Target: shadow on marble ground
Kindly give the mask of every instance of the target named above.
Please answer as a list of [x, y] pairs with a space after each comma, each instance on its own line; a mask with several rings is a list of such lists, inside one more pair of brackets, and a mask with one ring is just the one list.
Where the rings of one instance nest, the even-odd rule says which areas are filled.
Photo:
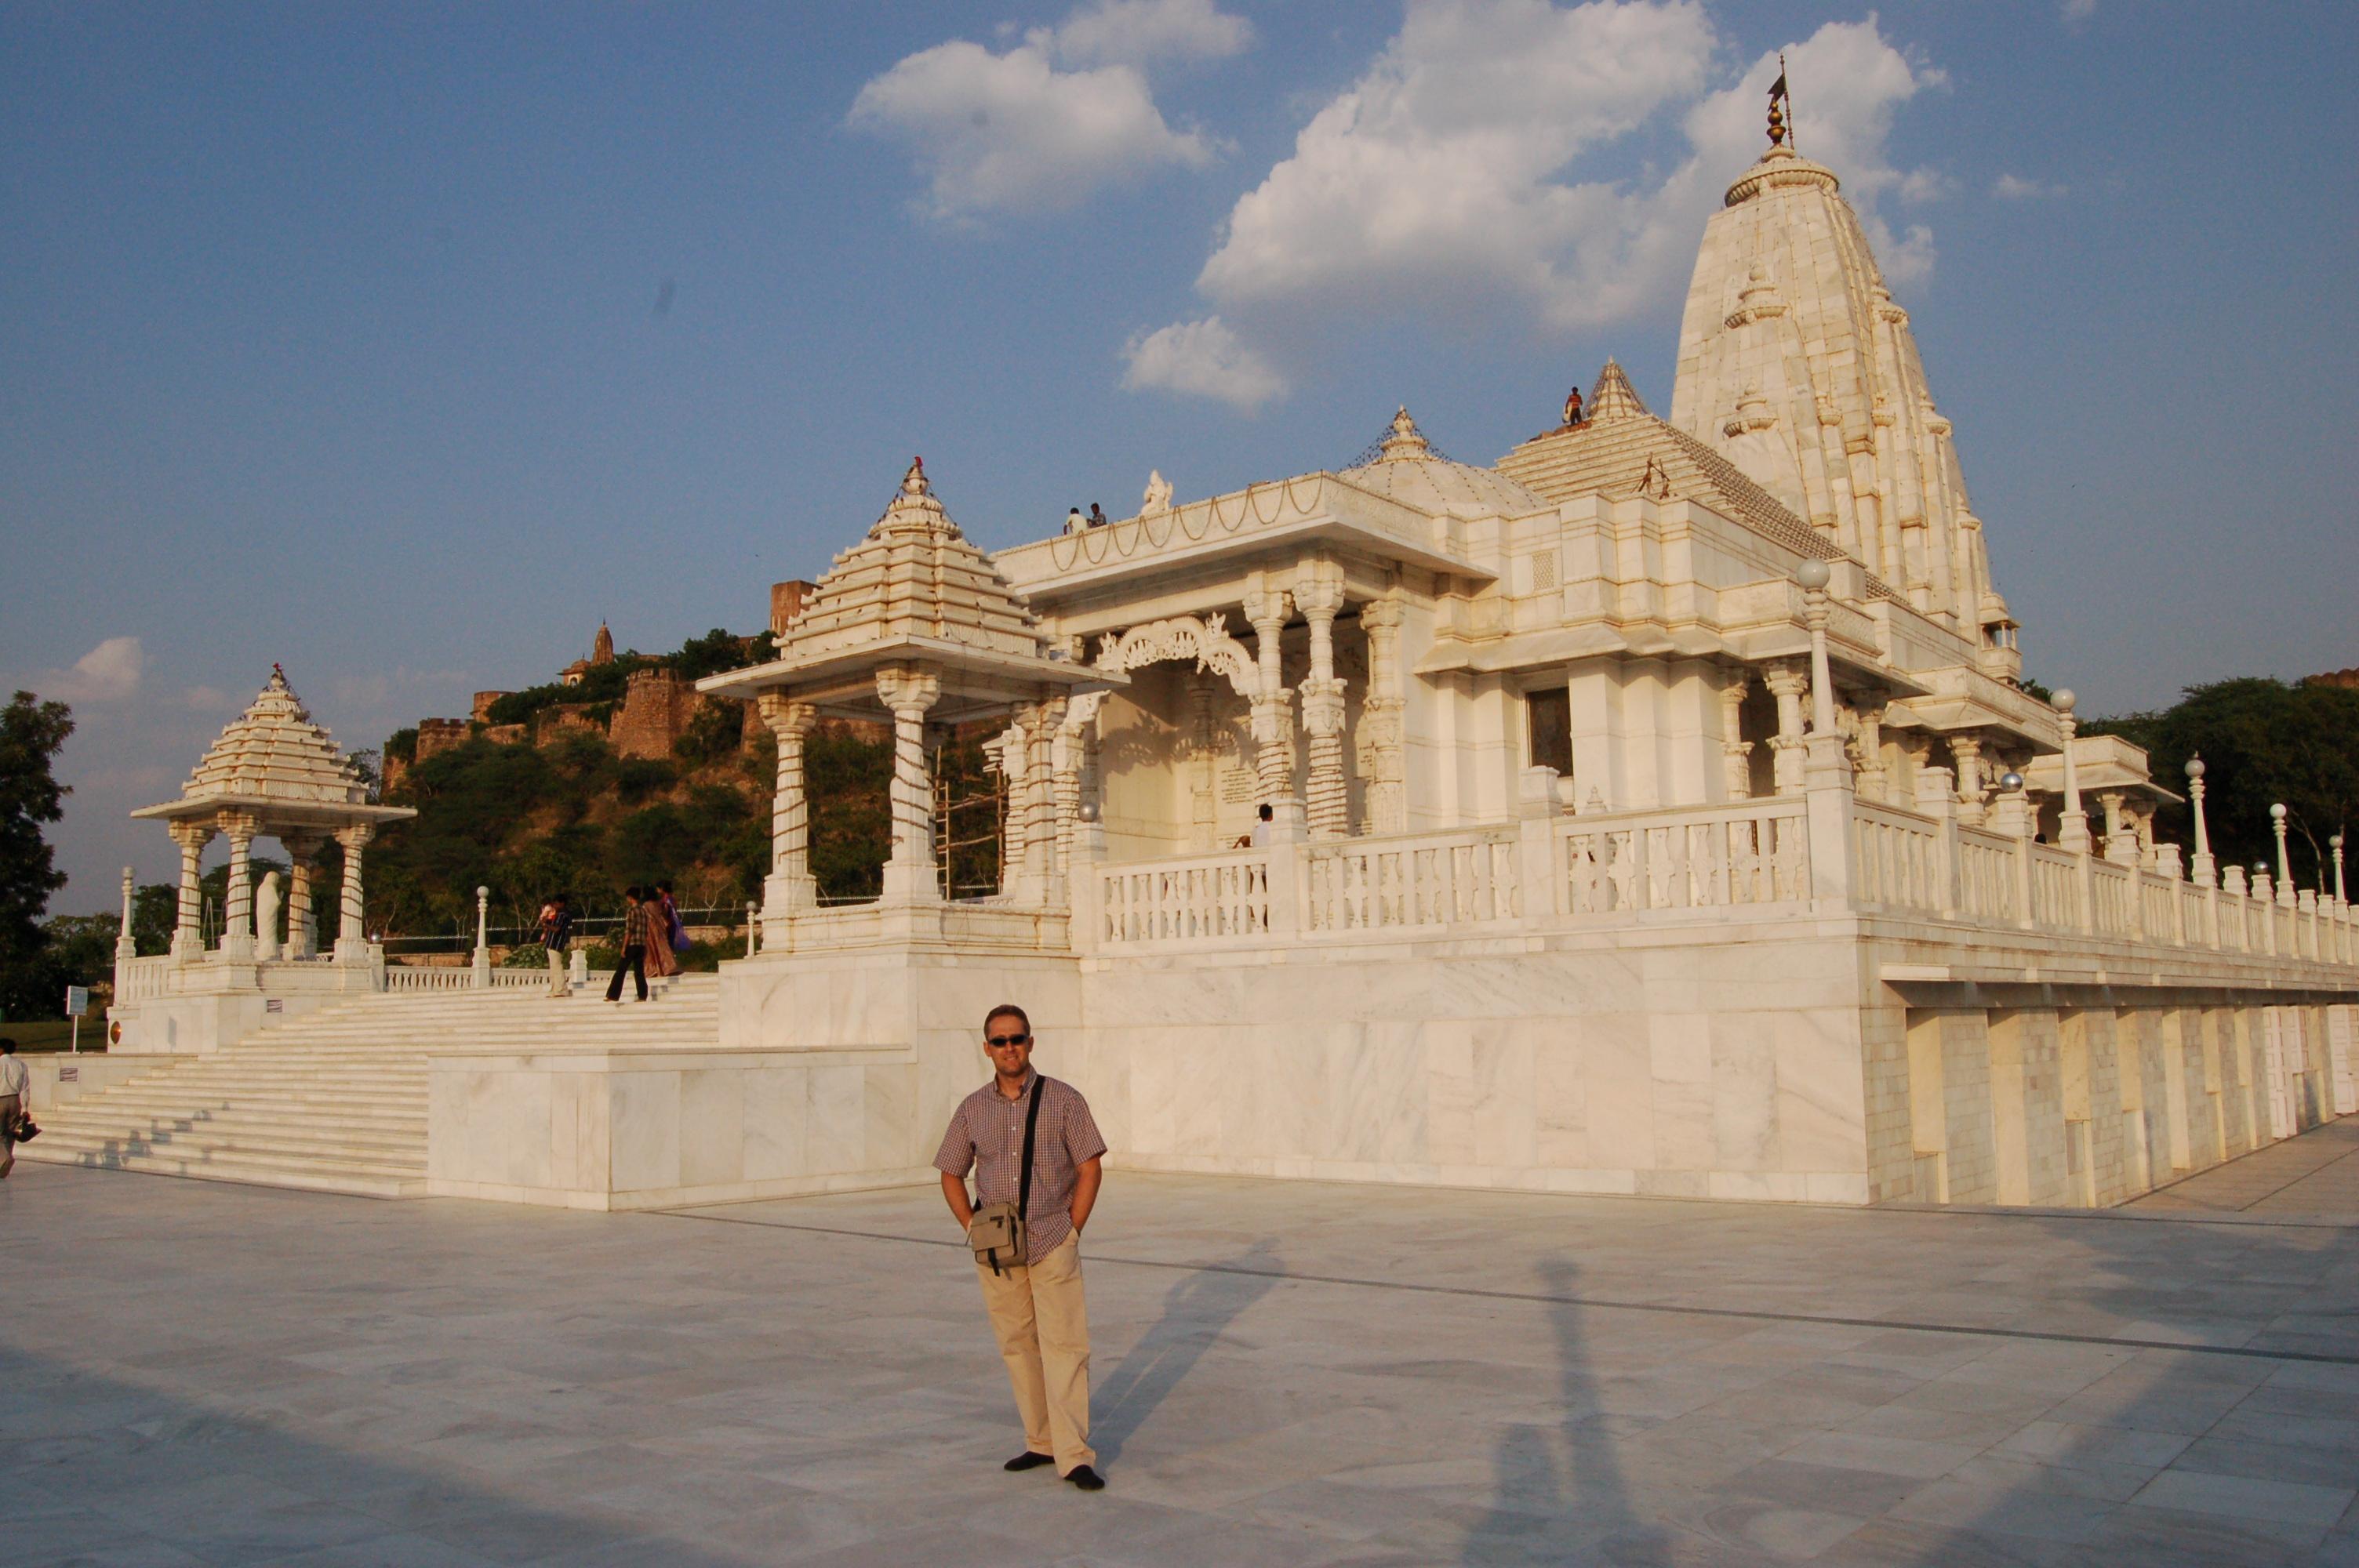
[[[581, 1505], [555, 1512], [474, 1483], [451, 1470], [428, 1470], [297, 1435], [259, 1408], [190, 1401], [46, 1358], [0, 1349], [0, 1553], [14, 1568], [99, 1565], [174, 1568], [208, 1564], [381, 1563], [410, 1568], [484, 1568], [496, 1563], [664, 1564], [668, 1568], [743, 1568], [748, 1559], [689, 1543], [637, 1518]], [[499, 1443], [495, 1416], [454, 1423], [450, 1441]]]
[[1472, 1565], [1586, 1562], [1666, 1563], [1664, 1532], [1644, 1520], [1634, 1505], [1617, 1449], [1621, 1437], [1610, 1417], [1602, 1416], [1582, 1315], [1586, 1309], [1576, 1303], [1581, 1271], [1561, 1259], [1544, 1261], [1536, 1273], [1538, 1291], [1554, 1300], [1546, 1309], [1554, 1347], [1558, 1421], [1553, 1425], [1512, 1422], [1503, 1427], [1493, 1454], [1496, 1503], [1471, 1525], [1458, 1561]]
[[1103, 1465], [1118, 1460], [1124, 1445], [1241, 1314], [1284, 1281], [1283, 1265], [1272, 1240], [1265, 1237], [1245, 1252], [1182, 1276], [1166, 1295], [1159, 1316], [1093, 1395], [1093, 1440]]
[[2017, 1217], [2081, 1254], [2082, 1270], [2058, 1300], [2096, 1344], [2026, 1337], [1962, 1367], [1980, 1392], [1958, 1408], [2026, 1418], [2022, 1428], [1855, 1533], [1822, 1561], [1845, 1567], [1978, 1568], [1983, 1564], [2134, 1564], [2145, 1568], [2353, 1568], [2359, 1555], [2359, 1227], [2158, 1222], [2099, 1215], [2070, 1218]]

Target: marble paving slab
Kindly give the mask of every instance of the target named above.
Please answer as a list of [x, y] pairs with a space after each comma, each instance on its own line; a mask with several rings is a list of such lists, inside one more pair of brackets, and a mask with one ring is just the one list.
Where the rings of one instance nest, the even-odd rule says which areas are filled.
[[[966, 1260], [937, 1192], [911, 1189], [651, 1214], [596, 1215], [440, 1200], [397, 1204], [24, 1164], [0, 1188], [0, 1539], [15, 1568], [62, 1563], [361, 1565], [1150, 1564], [2359, 1563], [2359, 1226], [2241, 1217], [1946, 1213], [1475, 1193], [1115, 1173], [1085, 1242], [1103, 1495], [997, 1467], [1021, 1443]], [[2286, 1180], [2332, 1168], [2339, 1126], [2295, 1141]]]

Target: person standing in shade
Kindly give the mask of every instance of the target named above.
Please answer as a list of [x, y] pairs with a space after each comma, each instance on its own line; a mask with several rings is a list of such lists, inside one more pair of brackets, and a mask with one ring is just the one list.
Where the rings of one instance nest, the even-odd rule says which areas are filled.
[[636, 1000], [643, 1002], [649, 997], [647, 978], [647, 906], [643, 903], [641, 889], [635, 885], [625, 890], [625, 908], [618, 938], [623, 946], [604, 998], [611, 1003], [619, 1003], [625, 972], [636, 981]]
[[569, 895], [561, 892], [553, 895], [541, 911], [539, 924], [549, 964], [551, 998], [563, 998], [570, 995], [570, 976], [567, 969], [573, 920]]
[[[1080, 1092], [1031, 1069], [1032, 1036], [1024, 1009], [1003, 1003], [984, 1020], [984, 1043], [995, 1077], [958, 1106], [935, 1161], [947, 1203], [962, 1230], [972, 1227], [977, 1205], [1024, 1203], [1025, 1263], [1002, 1269], [978, 1260], [977, 1275], [1026, 1433], [1027, 1450], [1003, 1465], [1012, 1473], [1053, 1464], [1060, 1476], [1086, 1492], [1103, 1488], [1089, 1444], [1089, 1351], [1086, 1307], [1077, 1245], [1100, 1190], [1105, 1144]], [[1021, 1178], [1028, 1120], [1033, 1153], [1027, 1201]], [[974, 1172], [976, 1192], [971, 1198], [965, 1176]]]
[[28, 1070], [16, 1054], [17, 1044], [12, 1037], [0, 1036], [0, 1180], [6, 1177], [13, 1166], [16, 1127], [23, 1115], [28, 1090]]

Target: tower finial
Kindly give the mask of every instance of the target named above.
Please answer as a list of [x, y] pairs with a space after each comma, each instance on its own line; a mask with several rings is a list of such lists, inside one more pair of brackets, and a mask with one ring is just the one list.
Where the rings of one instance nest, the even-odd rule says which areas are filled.
[[1772, 147], [1781, 146], [1794, 147], [1790, 124], [1791, 114], [1788, 71], [1782, 49], [1779, 54], [1779, 73], [1768, 92], [1767, 129], [1768, 139]]
[[1430, 457], [1431, 453], [1430, 445], [1419, 430], [1405, 406], [1400, 406], [1390, 426], [1388, 434], [1379, 445], [1380, 461]]

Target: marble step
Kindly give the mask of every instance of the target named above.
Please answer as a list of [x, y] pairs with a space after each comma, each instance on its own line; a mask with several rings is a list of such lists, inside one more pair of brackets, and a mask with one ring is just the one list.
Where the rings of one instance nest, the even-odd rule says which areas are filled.
[[98, 1141], [133, 1139], [158, 1145], [171, 1143], [184, 1149], [257, 1150], [325, 1159], [423, 1164], [427, 1151], [426, 1128], [326, 1129], [268, 1119], [201, 1119], [191, 1124], [185, 1119], [124, 1118], [46, 1128], [40, 1143], [58, 1137], [61, 1146], [90, 1145]]
[[366, 1115], [370, 1118], [425, 1118], [425, 1084], [413, 1094], [356, 1094], [324, 1088], [300, 1095], [255, 1091], [234, 1094], [192, 1086], [182, 1089], [120, 1089], [113, 1094], [98, 1094], [50, 1110], [49, 1115], [110, 1115], [136, 1111], [144, 1115], [186, 1115], [196, 1110], [269, 1110], [279, 1115]]
[[427, 1185], [422, 1165], [416, 1169], [343, 1162], [332, 1166], [318, 1162], [229, 1155], [213, 1158], [199, 1152], [164, 1153], [135, 1150], [91, 1151], [63, 1149], [42, 1153], [40, 1143], [20, 1147], [20, 1157], [40, 1162], [383, 1198], [424, 1196]]

